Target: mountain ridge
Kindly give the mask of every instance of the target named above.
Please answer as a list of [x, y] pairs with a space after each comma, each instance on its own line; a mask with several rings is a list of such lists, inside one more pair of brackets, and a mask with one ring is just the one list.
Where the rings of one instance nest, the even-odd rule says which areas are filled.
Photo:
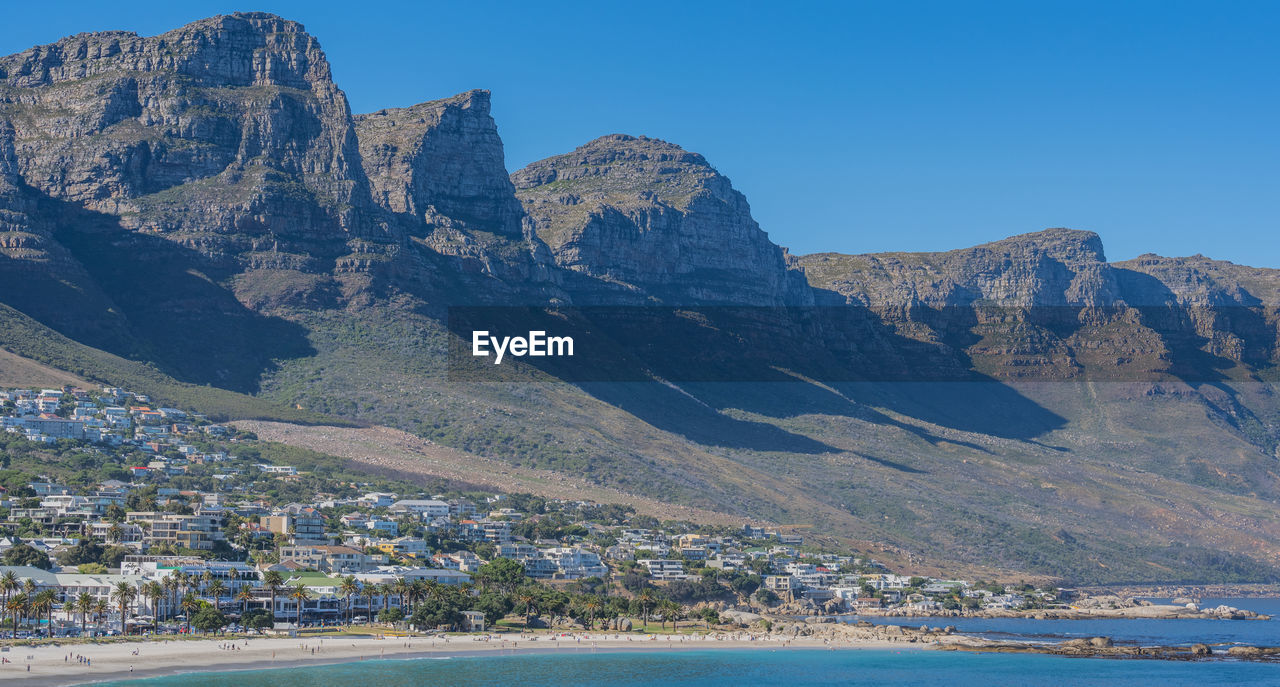
[[[14, 313], [0, 343], [13, 352], [84, 376], [86, 360], [193, 400], [207, 384], [222, 412], [288, 419], [330, 417], [397, 428], [484, 457], [696, 508], [794, 525], [907, 560], [1101, 582], [1279, 575], [1280, 404], [1267, 380], [1280, 362], [1280, 272], [1193, 257], [1108, 261], [1099, 235], [1057, 228], [941, 253], [787, 254], [752, 217], [748, 200], [703, 156], [662, 140], [615, 133], [509, 173], [487, 90], [353, 115], [317, 41], [298, 24], [263, 12], [209, 18], [151, 38], [125, 32], [82, 34], [0, 59], [0, 302]], [[762, 345], [781, 357], [758, 380], [582, 383], [524, 374], [511, 384], [459, 384], [447, 375], [451, 306], [688, 310], [709, 317], [697, 332]], [[858, 377], [866, 369], [887, 371], [893, 384]], [[732, 358], [707, 363], [732, 374]]]

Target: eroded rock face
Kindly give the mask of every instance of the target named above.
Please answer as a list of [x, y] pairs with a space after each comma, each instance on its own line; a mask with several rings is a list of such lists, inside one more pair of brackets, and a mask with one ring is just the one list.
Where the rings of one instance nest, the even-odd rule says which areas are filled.
[[[1214, 368], [1240, 363], [1262, 367], [1280, 362], [1277, 333], [1280, 325], [1273, 306], [1280, 301], [1280, 271], [1238, 266], [1205, 258], [1165, 258], [1150, 255], [1120, 263], [1107, 263], [1099, 237], [1091, 232], [1052, 229], [969, 248], [939, 253], [815, 254], [791, 259], [817, 290], [818, 303], [866, 305], [894, 332], [929, 345], [941, 342], [959, 348], [982, 370], [1002, 378], [1051, 379], [1088, 378], [1119, 381], [1151, 381], [1170, 374], [1195, 381], [1216, 378]], [[1221, 358], [1211, 364], [1204, 353]]]
[[483, 90], [474, 90], [446, 99], [433, 101], [401, 109], [387, 109], [355, 117], [360, 150], [376, 203], [395, 213], [407, 213], [429, 226], [443, 220], [459, 224], [462, 228], [515, 236], [520, 236], [522, 211], [505, 167], [503, 145], [490, 111], [490, 93]]
[[840, 296], [840, 301], [872, 306], [923, 305], [931, 307], [966, 306], [978, 303], [1005, 306], [1102, 305], [1114, 302], [1119, 294], [1115, 276], [1106, 262], [1100, 238], [1092, 232], [1052, 229], [969, 248], [937, 253], [890, 253], [861, 255], [815, 254], [794, 258], [793, 263], [803, 268], [814, 286]]
[[262, 13], [240, 13], [198, 21], [154, 38], [123, 32], [81, 34], [0, 59], [0, 117], [12, 123], [18, 172], [27, 185], [52, 198], [116, 217], [125, 228], [160, 233], [212, 259], [258, 266], [273, 264], [308, 266], [319, 256], [337, 257], [352, 236], [377, 237], [378, 227], [360, 212], [369, 205], [345, 95], [332, 82], [329, 67], [318, 42], [297, 23]]
[[512, 175], [533, 230], [550, 248], [560, 266], [668, 303], [801, 304], [809, 302], [809, 292], [796, 272], [787, 269], [784, 250], [773, 244], [751, 216], [747, 200], [701, 156], [661, 140], [612, 134], [595, 140], [570, 153], [530, 164]]
[[398, 240], [370, 200], [345, 95], [333, 84], [324, 52], [300, 24], [267, 14], [249, 13], [209, 18], [152, 38], [123, 32], [81, 34], [0, 59], [0, 152], [6, 211], [4, 282], [19, 285], [5, 301], [81, 342], [123, 355], [149, 355], [161, 367], [185, 379], [251, 390], [271, 363], [309, 350], [300, 328], [262, 315], [256, 306], [337, 306], [335, 280], [359, 271], [364, 284], [373, 283], [372, 266], [389, 264]]

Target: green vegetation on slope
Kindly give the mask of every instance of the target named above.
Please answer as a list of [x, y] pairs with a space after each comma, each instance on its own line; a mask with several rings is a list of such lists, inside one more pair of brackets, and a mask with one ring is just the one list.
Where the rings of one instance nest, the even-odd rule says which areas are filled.
[[259, 419], [303, 423], [343, 423], [330, 417], [286, 407], [267, 400], [211, 386], [203, 386], [179, 382], [146, 363], [130, 360], [77, 343], [5, 305], [0, 305], [0, 346], [14, 354], [72, 373], [83, 378], [148, 394], [158, 403], [202, 413], [215, 420], [238, 419]]

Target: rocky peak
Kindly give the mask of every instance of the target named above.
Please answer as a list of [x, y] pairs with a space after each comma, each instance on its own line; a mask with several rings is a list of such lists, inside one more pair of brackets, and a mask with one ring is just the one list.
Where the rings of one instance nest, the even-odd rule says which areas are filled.
[[520, 236], [522, 211], [506, 169], [503, 145], [490, 111], [490, 92], [475, 89], [449, 98], [398, 109], [387, 109], [354, 117], [362, 159], [375, 202], [394, 213], [406, 213], [427, 224], [450, 222], [466, 230], [480, 230], [511, 236]]
[[309, 90], [316, 85], [332, 81], [327, 61], [317, 41], [298, 23], [271, 14], [251, 12], [205, 18], [156, 37], [143, 37], [133, 32], [115, 31], [82, 33], [0, 59], [0, 77], [9, 86], [25, 87], [44, 86], [125, 72], [169, 71], [190, 77], [205, 85], [228, 86], [279, 86]]
[[752, 217], [746, 199], [700, 155], [659, 139], [615, 134], [593, 140], [569, 153], [535, 162], [511, 175], [536, 235], [548, 244], [560, 266], [668, 303], [731, 303], [752, 304], [807, 303], [810, 296], [799, 274], [788, 270], [783, 250], [772, 243]]
[[128, 228], [163, 234], [214, 259], [251, 266], [272, 263], [301, 267], [312, 262], [310, 254], [339, 255], [350, 237], [377, 238], [378, 229], [364, 211], [370, 206], [346, 99], [333, 82], [320, 44], [297, 23], [264, 13], [239, 13], [201, 20], [159, 36], [145, 37], [123, 32], [81, 34], [0, 59], [0, 119], [12, 122], [18, 171], [25, 183], [47, 196], [115, 216]]

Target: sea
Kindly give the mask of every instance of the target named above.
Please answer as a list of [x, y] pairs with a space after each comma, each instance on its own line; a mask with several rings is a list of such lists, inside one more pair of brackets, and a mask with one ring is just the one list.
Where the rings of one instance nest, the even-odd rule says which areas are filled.
[[[1185, 686], [1218, 685], [1280, 685], [1280, 664], [1232, 660], [1190, 661], [1058, 657], [1042, 655], [930, 651], [925, 649], [859, 650], [768, 648], [752, 649], [596, 652], [586, 649], [560, 654], [487, 655], [370, 661], [291, 669], [188, 674], [106, 683], [112, 687], [402, 687], [496, 685], [564, 687], [606, 685], [610, 687], [692, 685], [716, 687], [839, 685], [913, 685], [952, 687], [1136, 685]], [[1118, 644], [1176, 645], [1206, 642], [1221, 650], [1234, 644], [1280, 645], [1280, 621], [1174, 620], [1104, 620], [1064, 621], [1009, 619], [878, 618], [874, 621], [911, 625], [955, 625], [959, 631], [1015, 642], [1109, 635]], [[1280, 617], [1280, 599], [1203, 599], [1202, 606], [1224, 604]]]

